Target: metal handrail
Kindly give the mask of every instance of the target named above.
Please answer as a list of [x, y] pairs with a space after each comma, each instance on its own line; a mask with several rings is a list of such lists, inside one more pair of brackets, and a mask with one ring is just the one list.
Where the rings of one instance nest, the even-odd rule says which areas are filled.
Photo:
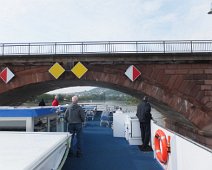
[[0, 43], [0, 56], [11, 55], [42, 55], [65, 54], [79, 54], [102, 53], [190, 53], [207, 52], [212, 53], [212, 40], [171, 40], [167, 41], [96, 41], [74, 42], [52, 42], [30, 43]]

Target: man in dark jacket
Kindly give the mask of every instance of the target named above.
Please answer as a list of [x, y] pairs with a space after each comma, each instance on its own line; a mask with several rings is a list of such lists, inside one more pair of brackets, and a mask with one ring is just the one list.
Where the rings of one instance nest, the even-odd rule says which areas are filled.
[[73, 143], [75, 135], [76, 133], [77, 143], [77, 153], [76, 151], [77, 157], [80, 157], [82, 154], [81, 146], [82, 140], [82, 124], [85, 120], [85, 113], [81, 106], [78, 105], [78, 98], [77, 96], [73, 96], [72, 98], [72, 102], [66, 110], [65, 115], [65, 119], [68, 123], [68, 127], [69, 131], [72, 135], [71, 144], [71, 148], [69, 154], [70, 156], [73, 155], [73, 151], [74, 143]]
[[150, 122], [151, 118], [152, 120], [151, 110], [151, 106], [148, 101], [148, 97], [146, 96], [144, 96], [143, 100], [137, 107], [137, 111], [136, 115], [138, 118], [140, 123], [141, 135], [142, 140], [143, 144], [141, 147], [141, 150], [146, 151], [151, 150], [151, 147], [148, 145], [150, 140], [151, 130], [150, 125], [151, 127]]

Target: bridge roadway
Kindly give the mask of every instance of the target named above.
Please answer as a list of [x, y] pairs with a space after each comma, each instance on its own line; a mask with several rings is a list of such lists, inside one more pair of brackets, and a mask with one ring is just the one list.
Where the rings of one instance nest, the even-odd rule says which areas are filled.
[[[166, 118], [171, 115], [178, 115], [188, 121], [187, 122], [174, 120], [177, 116], [172, 116], [171, 121], [165, 122], [166, 126], [170, 126], [171, 129], [177, 130], [177, 127], [187, 124], [183, 129], [178, 130], [207, 145], [212, 146], [212, 49], [212, 41], [199, 41], [124, 41], [120, 42], [116, 41], [100, 42], [76, 42], [64, 43], [60, 42], [38, 43], [20, 43], [22, 44], [10, 43], [0, 44], [0, 71], [7, 67], [15, 74], [15, 77], [7, 84], [0, 80], [0, 105], [19, 105], [25, 101], [31, 99], [36, 96], [55, 89], [73, 86], [98, 86], [117, 90], [141, 99], [145, 95], [149, 96], [152, 104], [163, 112]], [[65, 69], [65, 73], [57, 79], [48, 73], [49, 68], [57, 61]], [[79, 80], [70, 70], [79, 61], [89, 70]], [[130, 65], [134, 65], [142, 74], [133, 82], [126, 77], [124, 73]], [[176, 126], [171, 126], [176, 123]]]

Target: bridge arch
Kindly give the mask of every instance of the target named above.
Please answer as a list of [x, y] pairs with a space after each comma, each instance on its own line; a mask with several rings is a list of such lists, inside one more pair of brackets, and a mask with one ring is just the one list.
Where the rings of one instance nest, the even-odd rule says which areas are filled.
[[[211, 116], [211, 109], [210, 98], [204, 96], [205, 92], [204, 87], [207, 91], [207, 81], [205, 85], [205, 78], [210, 84], [210, 76], [205, 75], [207, 71], [209, 75], [212, 73], [210, 69], [211, 65], [209, 64], [190, 64], [192, 65], [183, 64], [150, 63], [142, 62], [133, 64], [141, 71], [142, 75], [137, 80], [133, 82], [126, 77], [124, 73], [128, 67], [133, 62], [97, 62], [83, 61], [83, 64], [88, 68], [88, 72], [79, 80], [70, 70], [70, 67], [74, 65], [78, 61], [68, 62], [63, 60], [60, 64], [67, 70], [65, 72], [57, 81], [53, 76], [49, 74], [48, 70], [54, 62], [45, 63], [41, 63], [34, 65], [11, 65], [10, 68], [14, 73], [16, 75], [12, 81], [7, 84], [0, 82], [0, 105], [18, 105], [31, 97], [56, 89], [65, 87], [76, 86], [96, 86], [108, 88], [120, 91], [131, 95], [138, 98], [142, 98], [144, 94], [147, 95], [151, 98], [151, 102], [158, 107], [164, 106], [167, 107], [174, 112], [179, 112], [197, 127], [202, 130], [206, 131], [210, 129], [212, 119]], [[200, 77], [204, 75], [204, 79]], [[193, 92], [195, 88], [197, 92]]]

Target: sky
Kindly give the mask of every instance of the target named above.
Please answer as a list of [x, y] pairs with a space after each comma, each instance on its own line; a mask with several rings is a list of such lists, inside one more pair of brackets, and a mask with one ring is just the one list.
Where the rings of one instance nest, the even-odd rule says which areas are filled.
[[207, 14], [211, 7], [212, 0], [128, 0], [0, 0], [0, 25], [0, 43], [57, 42], [90, 41], [133, 41], [156, 40], [212, 40], [212, 15]]
[[51, 91], [46, 94], [67, 94], [77, 92], [89, 91], [90, 90], [95, 88], [97, 87], [87, 86], [77, 86], [73, 87], [63, 88]]
[[12, 42], [23, 42], [74, 41], [96, 41], [129, 40], [170, 40], [201, 39], [212, 39], [212, 15], [207, 14], [210, 8], [210, 4], [212, 0], [154, 0], [0, 0], [0, 12], [1, 10], [0, 21], [1, 25], [0, 30], [1, 33], [0, 38], [1, 43]]

